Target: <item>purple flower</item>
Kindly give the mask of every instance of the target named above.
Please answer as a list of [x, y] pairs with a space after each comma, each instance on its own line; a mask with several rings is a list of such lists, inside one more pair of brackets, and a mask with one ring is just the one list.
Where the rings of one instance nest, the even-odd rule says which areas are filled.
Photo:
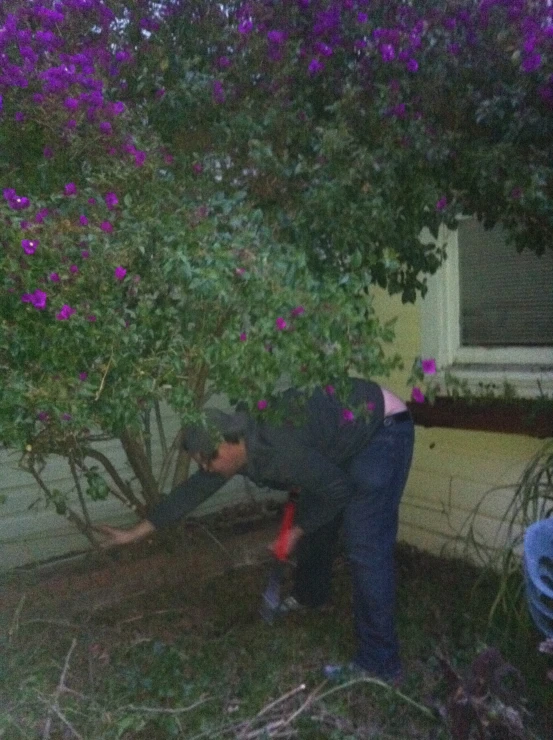
[[406, 66], [407, 70], [414, 73], [418, 71], [419, 67], [419, 66], [418, 62], [413, 58], [411, 58], [407, 61]]
[[105, 232], [110, 234], [113, 230], [113, 226], [110, 221], [102, 221], [100, 224], [100, 229]]
[[218, 80], [214, 80], [212, 88], [212, 95], [213, 99], [216, 103], [220, 104], [224, 103], [226, 98], [222, 82]]
[[87, 321], [91, 322], [95, 322], [97, 319], [97, 318], [94, 314], [90, 314], [85, 317]]
[[118, 115], [122, 114], [125, 110], [125, 105], [122, 101], [118, 101], [112, 104], [110, 109], [112, 114], [114, 115]]
[[314, 58], [309, 62], [308, 69], [310, 75], [315, 75], [323, 71], [324, 66], [318, 59]]
[[64, 100], [64, 105], [66, 109], [70, 110], [74, 110], [78, 109], [79, 105], [79, 101], [77, 98], [69, 97]]
[[119, 203], [117, 195], [113, 192], [108, 192], [105, 196], [104, 200], [108, 209], [109, 210], [113, 210], [118, 204]]
[[422, 403], [425, 401], [425, 397], [423, 393], [419, 387], [413, 387], [411, 395], [412, 400], [416, 402], [417, 403]]
[[285, 319], [281, 317], [278, 317], [275, 322], [275, 326], [278, 332], [286, 329], [287, 327], [287, 323]]
[[355, 418], [354, 414], [351, 410], [347, 409], [343, 409], [342, 412], [342, 420], [347, 423], [353, 422]]
[[333, 51], [332, 47], [325, 43], [320, 41], [318, 41], [315, 45], [316, 52], [323, 56], [328, 57], [332, 55]]
[[18, 111], [14, 114], [14, 118], [16, 122], [23, 122], [25, 119], [25, 115], [23, 112], [19, 111]]
[[368, 20], [368, 14], [363, 12], [359, 12], [357, 15], [357, 22], [360, 23], [366, 23]]
[[82, 226], [87, 226], [89, 223], [89, 221], [86, 215], [82, 214], [79, 218], [79, 221]]
[[96, 200], [94, 197], [90, 197], [87, 199], [87, 203], [91, 205], [95, 205], [97, 201]]
[[70, 421], [72, 418], [72, 416], [68, 413], [65, 412], [60, 415], [60, 419], [63, 421]]
[[67, 304], [63, 304], [62, 309], [55, 315], [56, 319], [60, 321], [65, 320], [69, 320], [70, 316], [76, 313], [76, 309], [73, 308]]
[[89, 258], [90, 254], [91, 253], [87, 250], [82, 250], [81, 252], [81, 256], [83, 260], [85, 260]]
[[31, 255], [35, 253], [36, 249], [39, 244], [39, 240], [35, 240], [23, 239], [21, 242], [21, 246], [23, 250], [27, 255]]
[[43, 223], [44, 219], [47, 217], [49, 212], [47, 208], [43, 208], [39, 210], [35, 216], [35, 222], [41, 224], [39, 223]]
[[525, 73], [529, 73], [534, 71], [540, 67], [542, 60], [542, 56], [538, 53], [532, 53], [527, 55], [526, 55], [522, 63], [521, 68]]
[[69, 119], [66, 123], [66, 127], [70, 129], [72, 129], [76, 128], [77, 124], [76, 120], [74, 119]]
[[239, 33], [243, 34], [247, 34], [251, 32], [253, 28], [253, 22], [249, 19], [243, 19], [239, 24], [238, 29]]
[[445, 209], [447, 205], [447, 198], [446, 196], [442, 196], [436, 203], [435, 207], [436, 211], [440, 212], [441, 211]]
[[194, 162], [192, 166], [193, 172], [196, 174], [201, 174], [203, 171], [203, 165], [199, 162]]
[[44, 291], [36, 290], [31, 294], [26, 293], [21, 296], [21, 301], [27, 303], [31, 303], [36, 309], [40, 310], [44, 310], [46, 306], [47, 299], [47, 295]]
[[434, 358], [421, 359], [421, 366], [423, 373], [429, 375], [436, 374], [437, 371], [436, 366], [436, 362]]
[[47, 412], [43, 411], [39, 411], [37, 415], [37, 419], [42, 422], [45, 423], [49, 420], [49, 415]]
[[144, 165], [146, 158], [146, 152], [138, 150], [137, 150], [134, 155], [135, 165], [137, 167], [141, 167]]
[[79, 380], [82, 382], [86, 381], [88, 377], [88, 373], [86, 372], [80, 372], [78, 378], [79, 376]]
[[268, 405], [268, 402], [264, 399], [262, 399], [257, 402], [257, 406], [258, 410], [262, 411], [266, 409]]
[[217, 66], [221, 69], [227, 68], [231, 65], [231, 61], [229, 57], [227, 56], [220, 56], [217, 60]]
[[111, 123], [107, 121], [104, 121], [99, 124], [99, 129], [102, 134], [107, 135], [111, 135], [112, 133], [112, 127]]
[[14, 196], [11, 198], [7, 198], [8, 205], [11, 209], [16, 210], [23, 210], [30, 206], [30, 201], [28, 197], [20, 196], [16, 195], [14, 190]]
[[70, 266], [70, 273], [75, 274], [79, 273], [79, 269], [77, 265], [74, 264]]
[[57, 272], [53, 272], [49, 274], [48, 279], [52, 282], [58, 282], [60, 281], [60, 277], [58, 273]]
[[304, 307], [300, 305], [291, 310], [291, 315], [292, 317], [296, 317], [303, 314], [305, 311]]
[[117, 280], [122, 281], [125, 277], [127, 273], [127, 269], [121, 266], [117, 266], [114, 271], [114, 275]]
[[49, 159], [53, 157], [53, 151], [51, 147], [47, 146], [43, 148], [43, 155], [45, 159]]
[[331, 396], [335, 394], [335, 387], [329, 384], [325, 387], [325, 391], [327, 394], [327, 395]]
[[395, 51], [394, 47], [390, 44], [382, 44], [380, 48], [381, 57], [383, 61], [387, 63], [393, 61], [395, 58]]
[[71, 183], [66, 184], [64, 188], [64, 193], [67, 197], [68, 196], [76, 195], [77, 191], [77, 188], [75, 184], [71, 182]]
[[366, 403], [366, 408], [369, 413], [373, 412], [375, 409], [375, 403], [371, 401], [370, 401]]
[[271, 43], [278, 44], [283, 44], [286, 39], [286, 34], [284, 31], [276, 30], [272, 30], [267, 33], [267, 38]]

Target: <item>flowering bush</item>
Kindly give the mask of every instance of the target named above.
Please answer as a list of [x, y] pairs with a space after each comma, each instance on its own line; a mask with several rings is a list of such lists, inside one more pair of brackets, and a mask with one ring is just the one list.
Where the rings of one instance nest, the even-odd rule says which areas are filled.
[[[348, 370], [385, 373], [398, 359], [385, 360], [381, 344], [392, 339], [391, 326], [380, 326], [367, 299], [370, 277], [363, 270], [343, 281], [311, 272], [304, 251], [276, 237], [274, 229], [238, 188], [226, 189], [182, 153], [179, 166], [147, 122], [147, 99], [137, 93], [123, 102], [119, 95], [134, 71], [127, 69], [132, 53], [117, 34], [117, 14], [99, 0], [67, 0], [53, 3], [22, 3], [3, 16], [2, 133], [13, 148], [13, 157], [2, 163], [1, 233], [0, 440], [25, 452], [25, 463], [40, 485], [48, 501], [90, 535], [84, 492], [94, 500], [112, 493], [139, 510], [159, 499], [167, 466], [163, 464], [161, 480], [154, 475], [149, 450], [150, 418], [160, 420], [159, 403], [168, 403], [185, 421], [197, 418], [207, 393], [214, 391], [245, 400], [255, 413], [271, 414], [278, 381], [284, 377], [297, 386], [311, 386]], [[53, 452], [66, 458], [84, 509], [78, 515], [59, 491], [49, 489], [40, 476], [40, 463]], [[98, 439], [119, 437], [140, 488], [139, 494], [93, 445]], [[160, 431], [164, 453], [175, 451]], [[89, 45], [77, 44], [88, 35]]]
[[[501, 221], [517, 246], [544, 250], [552, 227], [551, 167], [553, 88], [551, 7], [531, 0], [396, 1], [336, 0], [249, 1], [220, 5], [209, 1], [17, 0], [0, 7], [0, 116], [1, 230], [0, 440], [26, 450], [28, 467], [37, 477], [41, 458], [54, 451], [67, 457], [78, 490], [107, 493], [87, 459], [105, 464], [110, 489], [139, 508], [143, 501], [92, 446], [95, 438], [120, 437], [146, 503], [155, 502], [162, 487], [148, 460], [149, 412], [159, 419], [158, 404], [166, 401], [186, 420], [196, 415], [208, 389], [246, 400], [254, 413], [271, 414], [277, 381], [284, 375], [298, 386], [326, 383], [350, 369], [366, 375], [385, 374], [398, 359], [384, 360], [382, 343], [392, 339], [392, 327], [379, 325], [367, 296], [375, 283], [412, 301], [425, 287], [425, 274], [435, 271], [445, 255], [440, 243], [422, 245], [417, 236], [425, 225], [436, 235], [440, 222], [454, 227], [458, 213], [477, 213], [488, 225]], [[67, 514], [65, 502], [44, 487], [45, 495]]]

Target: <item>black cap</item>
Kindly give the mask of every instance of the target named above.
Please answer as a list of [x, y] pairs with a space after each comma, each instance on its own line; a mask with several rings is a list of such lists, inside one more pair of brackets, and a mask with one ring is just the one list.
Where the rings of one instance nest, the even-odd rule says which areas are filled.
[[193, 455], [198, 454], [209, 458], [217, 449], [226, 435], [236, 435], [243, 436], [246, 430], [247, 417], [245, 413], [226, 413], [218, 409], [208, 408], [205, 412], [206, 424], [190, 425], [184, 428], [183, 448]]

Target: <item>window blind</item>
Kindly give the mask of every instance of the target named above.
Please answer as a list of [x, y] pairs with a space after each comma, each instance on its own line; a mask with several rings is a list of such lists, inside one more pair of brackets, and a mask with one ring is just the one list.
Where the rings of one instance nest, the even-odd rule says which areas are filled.
[[528, 250], [518, 253], [513, 246], [507, 246], [502, 230], [498, 227], [488, 231], [475, 219], [460, 221], [458, 233], [458, 242], [460, 285], [460, 333], [462, 346], [553, 346], [553, 250], [549, 249], [540, 257]]

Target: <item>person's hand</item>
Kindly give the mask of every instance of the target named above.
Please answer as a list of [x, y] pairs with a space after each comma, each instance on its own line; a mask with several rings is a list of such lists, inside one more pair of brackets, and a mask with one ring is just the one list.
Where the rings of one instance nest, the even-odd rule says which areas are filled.
[[103, 524], [94, 527], [95, 530], [105, 537], [99, 545], [104, 549], [110, 548], [116, 546], [129, 544], [132, 540], [129, 534], [129, 530], [113, 527], [107, 524]]
[[143, 520], [133, 527], [126, 529], [119, 528], [104, 524], [96, 526], [94, 529], [106, 538], [104, 542], [102, 542], [100, 546], [105, 549], [117, 546], [130, 544], [143, 538], [154, 532], [155, 528], [148, 520]]

